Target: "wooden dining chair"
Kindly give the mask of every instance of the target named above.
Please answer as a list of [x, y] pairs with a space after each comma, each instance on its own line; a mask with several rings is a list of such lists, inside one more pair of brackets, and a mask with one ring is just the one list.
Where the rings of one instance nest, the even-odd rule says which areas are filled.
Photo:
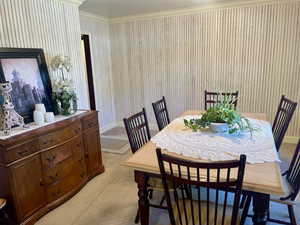
[[158, 127], [159, 131], [160, 131], [170, 123], [169, 115], [165, 99], [164, 95], [161, 99], [153, 103], [152, 104], [154, 112]]
[[294, 113], [297, 106], [297, 103], [292, 101], [288, 99], [283, 95], [282, 95], [275, 118], [273, 124], [272, 128], [275, 144], [277, 151], [279, 151], [281, 145], [287, 130], [289, 126], [289, 124], [292, 118]]
[[[297, 106], [297, 103], [292, 101], [288, 99], [283, 95], [282, 95], [279, 106], [278, 107], [272, 127], [273, 136], [274, 138], [275, 144], [277, 151], [279, 151], [290, 122], [293, 116], [295, 110]], [[243, 196], [240, 206], [240, 208], [243, 208], [245, 204], [246, 200], [246, 196]]]
[[[156, 149], [158, 162], [163, 182], [168, 208], [171, 225], [222, 225], [226, 224], [235, 225], [239, 222], [239, 202], [241, 194], [243, 180], [246, 160], [246, 156], [242, 155], [239, 160], [216, 162], [210, 163], [190, 161], [163, 154], [161, 150]], [[185, 186], [189, 191], [190, 195], [185, 195], [183, 192], [184, 189], [175, 189], [178, 185]], [[233, 195], [233, 206], [228, 204], [228, 194]], [[222, 202], [220, 199], [221, 191], [224, 195]], [[170, 189], [174, 189], [172, 197], [171, 198]], [[232, 173], [237, 169], [237, 174]]]
[[222, 92], [224, 93], [214, 92], [210, 92], [206, 90], [205, 91], [205, 110], [207, 110], [211, 107], [215, 106], [216, 104], [220, 102], [220, 96], [228, 96], [232, 98], [234, 100], [231, 102], [236, 110], [237, 107], [238, 99], [239, 92], [238, 91], [231, 93], [226, 92], [228, 93]]
[[[125, 128], [126, 130], [129, 141], [130, 146], [133, 154], [137, 151], [149, 141], [150, 141], [151, 137], [150, 131], [149, 127], [146, 112], [144, 107], [141, 112], [137, 113], [132, 116], [128, 118], [123, 118]], [[160, 178], [156, 178], [152, 177], [148, 180], [149, 189], [148, 187], [148, 196], [151, 200], [152, 199], [152, 195], [154, 190], [161, 191], [163, 192], [163, 187], [162, 182]], [[159, 205], [150, 204], [150, 206], [157, 208], [166, 209], [163, 205], [165, 199], [164, 195], [161, 200]], [[136, 216], [135, 223], [139, 223], [139, 211], [138, 211]]]
[[137, 113], [132, 116], [128, 118], [123, 119], [129, 142], [132, 152], [133, 153], [134, 153], [151, 139], [151, 136], [149, 127], [146, 112], [144, 107], [141, 112]]
[[[297, 222], [295, 216], [294, 207], [296, 204], [300, 205], [300, 202], [296, 201], [300, 188], [300, 138], [298, 142], [298, 143], [291, 162], [288, 170], [283, 174], [284, 178], [284, 182], [286, 187], [289, 188], [289, 194], [285, 197], [280, 197], [272, 195], [270, 197], [270, 201], [285, 205], [287, 206], [288, 212], [289, 214], [290, 222], [283, 221], [276, 219], [272, 219], [269, 213], [268, 217], [268, 221], [271, 222], [279, 224], [297, 225]], [[251, 216], [252, 215], [248, 215], [248, 213], [252, 198], [251, 196], [247, 196], [242, 218], [241, 225], [243, 225], [247, 216]]]

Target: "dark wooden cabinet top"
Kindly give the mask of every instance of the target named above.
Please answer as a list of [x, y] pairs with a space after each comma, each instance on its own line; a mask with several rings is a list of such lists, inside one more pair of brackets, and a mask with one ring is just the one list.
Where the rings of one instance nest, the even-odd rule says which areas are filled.
[[76, 115], [73, 115], [65, 119], [49, 124], [33, 130], [30, 130], [26, 132], [16, 135], [13, 136], [6, 139], [0, 139], [0, 149], [1, 151], [1, 147], [7, 147], [11, 145], [14, 145], [25, 140], [29, 140], [28, 139], [29, 136], [32, 140], [33, 139], [40, 136], [41, 135], [53, 132], [56, 130], [59, 130], [70, 125], [72, 123], [82, 119], [82, 118], [93, 117], [99, 113], [96, 111], [82, 111], [84, 112]]

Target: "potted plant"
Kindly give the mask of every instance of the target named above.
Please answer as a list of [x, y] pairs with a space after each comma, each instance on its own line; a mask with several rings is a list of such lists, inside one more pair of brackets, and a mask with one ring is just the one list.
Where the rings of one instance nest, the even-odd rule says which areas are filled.
[[217, 132], [227, 132], [231, 134], [236, 133], [242, 131], [250, 131], [252, 135], [253, 128], [250, 123], [250, 121], [246, 118], [237, 113], [232, 103], [236, 100], [229, 96], [223, 96], [220, 101], [213, 107], [209, 108], [206, 112], [202, 114], [201, 118], [197, 119], [185, 120], [184, 121], [185, 126], [192, 129], [194, 131], [198, 131], [209, 126], [212, 131]]
[[74, 86], [72, 80], [68, 78], [65, 76], [65, 72], [70, 72], [72, 68], [71, 61], [70, 63], [70, 58], [67, 56], [62, 56], [58, 55], [53, 58], [51, 62], [51, 67], [53, 71], [55, 71], [59, 70], [61, 73], [61, 77], [58, 78], [53, 80], [52, 85], [53, 90], [52, 93], [52, 97], [55, 104], [56, 112], [56, 114], [69, 115], [74, 114], [77, 110], [77, 98]]

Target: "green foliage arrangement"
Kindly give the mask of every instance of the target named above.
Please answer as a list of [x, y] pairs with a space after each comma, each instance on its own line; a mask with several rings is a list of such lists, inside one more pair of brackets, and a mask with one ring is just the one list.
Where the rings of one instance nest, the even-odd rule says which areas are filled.
[[55, 107], [58, 113], [62, 115], [69, 115], [77, 111], [77, 98], [76, 94], [74, 90], [69, 83], [65, 81], [66, 82], [60, 81], [62, 82], [55, 82], [53, 86], [53, 88], [52, 97], [55, 104]]
[[228, 132], [231, 134], [236, 133], [240, 131], [248, 131], [252, 133], [254, 129], [251, 125], [249, 120], [237, 113], [232, 103], [236, 100], [229, 96], [221, 96], [220, 102], [213, 107], [209, 108], [206, 112], [202, 114], [202, 117], [198, 119], [184, 120], [185, 127], [191, 128], [195, 132], [200, 130], [203, 128], [209, 127], [211, 123], [226, 123], [228, 127]]

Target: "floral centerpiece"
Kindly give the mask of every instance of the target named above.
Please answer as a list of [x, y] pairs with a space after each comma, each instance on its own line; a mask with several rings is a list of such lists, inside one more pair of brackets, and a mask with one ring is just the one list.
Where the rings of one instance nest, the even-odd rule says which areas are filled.
[[56, 112], [56, 113], [64, 115], [69, 115], [75, 113], [77, 110], [77, 98], [75, 90], [73, 83], [71, 79], [67, 78], [65, 72], [70, 72], [72, 68], [72, 65], [68, 56], [56, 56], [52, 59], [51, 63], [51, 67], [53, 71], [59, 71], [61, 72], [61, 76], [57, 79], [53, 79], [52, 84], [52, 97], [55, 104]]
[[219, 102], [214, 106], [210, 108], [198, 118], [187, 120], [185, 118], [184, 122], [185, 126], [192, 129], [195, 132], [207, 127], [210, 127], [213, 131], [218, 132], [227, 132], [231, 134], [243, 131], [248, 131], [252, 133], [254, 129], [251, 125], [249, 120], [236, 112], [234, 105], [232, 103], [236, 100], [229, 96], [222, 96]]

